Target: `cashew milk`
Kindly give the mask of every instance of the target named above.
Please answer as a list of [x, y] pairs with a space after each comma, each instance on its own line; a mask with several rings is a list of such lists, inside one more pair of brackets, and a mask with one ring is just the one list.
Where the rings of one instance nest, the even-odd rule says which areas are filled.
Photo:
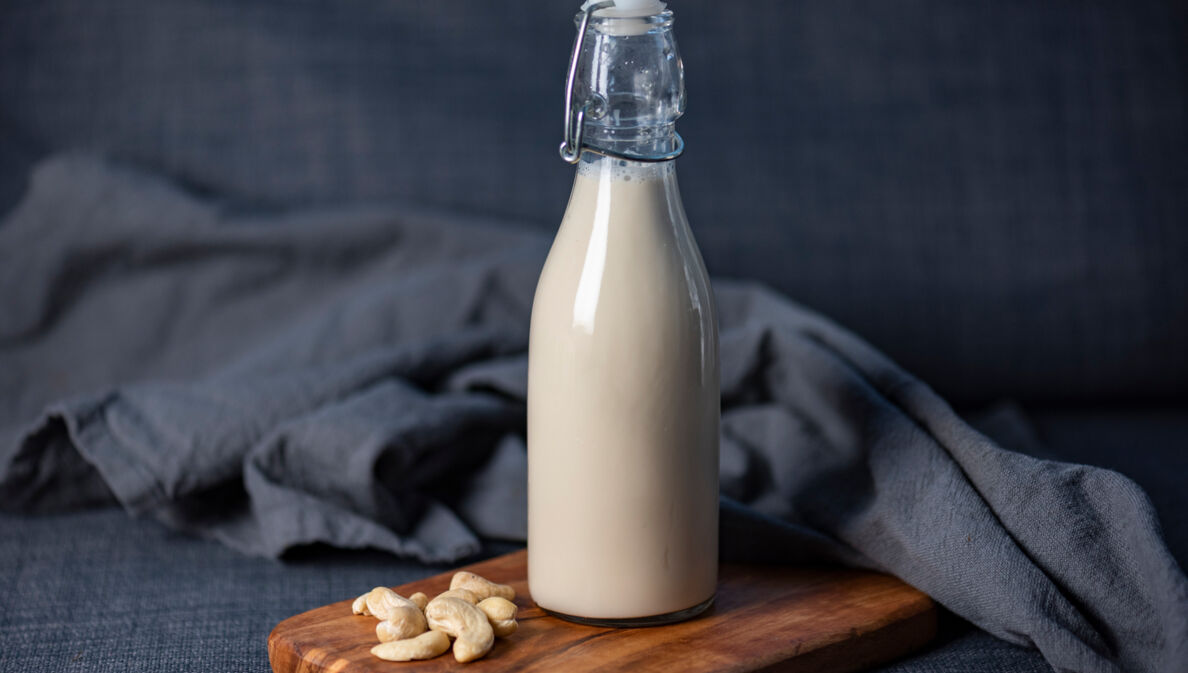
[[567, 616], [627, 625], [684, 618], [705, 608], [714, 595], [717, 571], [719, 376], [716, 314], [705, 268], [689, 228], [678, 191], [673, 161], [639, 162], [584, 151], [567, 209], [538, 283], [531, 319], [528, 397], [529, 500], [529, 589], [541, 608]]

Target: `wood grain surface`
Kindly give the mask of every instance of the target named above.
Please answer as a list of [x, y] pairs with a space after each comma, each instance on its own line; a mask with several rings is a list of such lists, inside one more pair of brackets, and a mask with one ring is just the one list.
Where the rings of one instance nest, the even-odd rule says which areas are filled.
[[[449, 652], [435, 659], [419, 662], [384, 662], [368, 652], [377, 642], [374, 617], [351, 614], [353, 596], [281, 621], [268, 637], [269, 658], [275, 673], [295, 673], [483, 671], [565, 672], [618, 671], [696, 673], [714, 671], [765, 671], [832, 672], [855, 671], [902, 656], [926, 644], [935, 635], [937, 612], [930, 598], [891, 576], [862, 571], [778, 566], [722, 565], [716, 604], [700, 617], [674, 625], [633, 629], [617, 629], [577, 625], [548, 616], [530, 600], [526, 579], [526, 552], [520, 551], [463, 568], [493, 580], [512, 585], [517, 591], [519, 630], [507, 639], [497, 639], [494, 649], [482, 661], [459, 665]], [[431, 597], [447, 589], [453, 571], [394, 588], [404, 597], [420, 590]], [[358, 587], [360, 595], [372, 587]]]

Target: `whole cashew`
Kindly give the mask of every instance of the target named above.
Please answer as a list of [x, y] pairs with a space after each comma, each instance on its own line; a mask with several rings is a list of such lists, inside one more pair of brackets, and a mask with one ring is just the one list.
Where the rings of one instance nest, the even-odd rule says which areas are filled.
[[416, 607], [415, 603], [401, 596], [391, 589], [383, 586], [372, 589], [366, 596], [364, 600], [368, 611], [382, 621], [389, 618], [389, 613], [398, 608], [405, 607]]
[[450, 589], [464, 588], [470, 590], [482, 600], [494, 596], [502, 597], [510, 601], [515, 598], [515, 590], [510, 586], [492, 582], [471, 572], [459, 571], [452, 577]]
[[360, 615], [369, 615], [371, 614], [367, 607], [366, 599], [369, 594], [365, 593], [354, 600], [352, 607], [353, 614]]
[[368, 611], [381, 621], [376, 628], [377, 637], [383, 642], [410, 638], [424, 632], [427, 626], [425, 617], [421, 609], [412, 601], [402, 597], [394, 591], [385, 587], [377, 587], [366, 595], [365, 601]]
[[518, 607], [509, 600], [496, 596], [478, 602], [477, 607], [486, 615], [496, 637], [505, 637], [515, 632], [518, 628], [518, 624], [515, 619]]
[[436, 598], [427, 605], [425, 612], [430, 629], [442, 632], [455, 638], [453, 650], [456, 660], [462, 664], [480, 658], [490, 651], [494, 643], [494, 634], [485, 614], [473, 605], [459, 598], [446, 596]]
[[372, 648], [371, 653], [375, 656], [385, 660], [394, 661], [404, 661], [430, 659], [440, 655], [450, 648], [449, 636], [440, 631], [429, 631], [413, 638], [384, 642]]
[[389, 619], [378, 622], [376, 626], [376, 634], [380, 642], [385, 642], [409, 639], [423, 633], [427, 627], [426, 619], [420, 609], [414, 605], [395, 609], [389, 616]]
[[458, 588], [448, 590], [440, 594], [434, 598], [447, 597], [452, 597], [461, 599], [473, 605], [477, 605], [480, 599], [475, 593], [468, 589]]

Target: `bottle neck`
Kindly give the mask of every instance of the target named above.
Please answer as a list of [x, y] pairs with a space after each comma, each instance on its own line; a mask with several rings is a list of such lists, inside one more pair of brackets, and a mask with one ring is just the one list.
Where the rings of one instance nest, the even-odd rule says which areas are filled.
[[630, 127], [586, 123], [583, 145], [595, 152], [630, 160], [636, 163], [645, 162], [662, 163], [671, 161], [683, 151], [683, 141], [676, 132], [675, 123], [660, 124]]
[[658, 161], [675, 158], [683, 148], [683, 142], [676, 131], [675, 122], [683, 114], [685, 103], [683, 68], [672, 27], [673, 12], [662, 9], [654, 14], [624, 15], [613, 9], [602, 9], [591, 13], [581, 12], [577, 17], [580, 32], [574, 55], [572, 93], [568, 115], [581, 121], [581, 145], [599, 152], [631, 160]]
[[657, 227], [665, 229], [686, 218], [676, 178], [675, 160], [642, 162], [585, 151], [579, 160], [566, 220], [591, 218], [605, 226]]
[[607, 183], [622, 183], [626, 185], [652, 186], [656, 183], [671, 183], [675, 186], [676, 170], [676, 160], [654, 161], [638, 161], [588, 150], [583, 152], [577, 166], [577, 176], [583, 179]]

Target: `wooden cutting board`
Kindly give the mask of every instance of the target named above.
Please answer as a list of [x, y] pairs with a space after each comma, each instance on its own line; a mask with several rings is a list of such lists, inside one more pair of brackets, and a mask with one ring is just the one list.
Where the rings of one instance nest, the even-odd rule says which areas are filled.
[[[352, 597], [288, 618], [277, 625], [268, 638], [270, 663], [276, 673], [407, 672], [465, 671], [472, 673], [503, 671], [577, 672], [612, 671], [699, 673], [713, 671], [855, 671], [902, 656], [925, 645], [936, 633], [937, 608], [926, 595], [888, 575], [853, 570], [724, 564], [720, 569], [718, 593], [714, 606], [698, 618], [679, 624], [635, 629], [614, 629], [574, 624], [548, 616], [530, 600], [526, 579], [526, 552], [520, 551], [462, 568], [499, 582], [512, 585], [517, 592], [519, 630], [507, 639], [497, 639], [494, 649], [484, 659], [468, 664], [458, 664], [450, 653], [425, 662], [386, 662], [373, 657], [368, 650], [377, 643], [374, 617], [351, 614]], [[431, 597], [447, 589], [454, 571], [394, 588], [404, 597], [420, 590]], [[357, 587], [360, 594], [372, 587]]]

